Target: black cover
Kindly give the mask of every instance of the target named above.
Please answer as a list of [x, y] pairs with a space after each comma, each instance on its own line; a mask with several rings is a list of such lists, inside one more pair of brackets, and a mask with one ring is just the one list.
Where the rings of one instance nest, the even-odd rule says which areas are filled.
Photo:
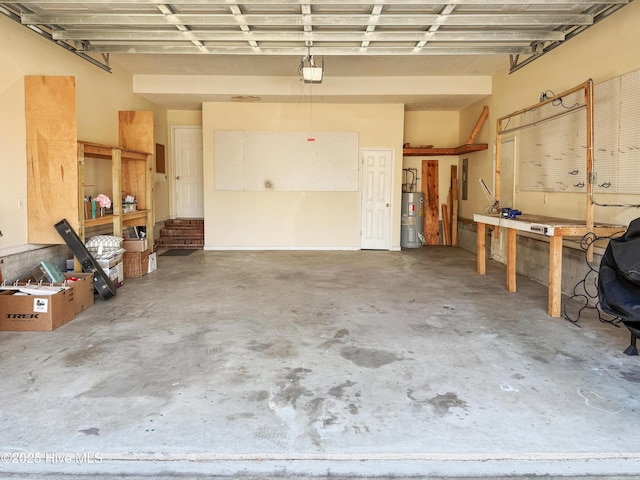
[[631, 222], [625, 234], [620, 237], [611, 239], [606, 249], [600, 265], [598, 283], [598, 291], [600, 306], [603, 311], [612, 315], [620, 317], [624, 322], [640, 322], [640, 217]]
[[116, 295], [116, 288], [114, 284], [87, 249], [82, 241], [65, 218], [54, 225], [59, 234], [64, 240], [72, 251], [74, 255], [82, 265], [84, 272], [93, 274], [94, 283], [94, 287], [98, 294], [104, 299], [108, 299]]

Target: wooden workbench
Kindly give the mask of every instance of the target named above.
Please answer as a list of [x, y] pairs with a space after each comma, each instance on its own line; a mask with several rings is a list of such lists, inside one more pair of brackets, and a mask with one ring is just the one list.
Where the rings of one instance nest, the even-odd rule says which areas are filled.
[[522, 231], [549, 237], [549, 277], [548, 314], [552, 317], [559, 317], [561, 313], [562, 249], [562, 241], [564, 237], [581, 237], [591, 231], [597, 236], [609, 236], [627, 229], [623, 226], [594, 224], [593, 228], [588, 228], [584, 221], [532, 215], [521, 215], [514, 219], [508, 219], [498, 214], [474, 214], [474, 220], [477, 225], [477, 273], [486, 274], [485, 240], [486, 224], [506, 229], [507, 239], [507, 260], [506, 287], [509, 292], [516, 292], [516, 245], [517, 231]]

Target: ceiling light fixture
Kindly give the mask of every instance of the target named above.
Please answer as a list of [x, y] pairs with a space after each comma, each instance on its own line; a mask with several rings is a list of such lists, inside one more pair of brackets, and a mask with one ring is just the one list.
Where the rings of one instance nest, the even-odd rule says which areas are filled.
[[324, 63], [324, 57], [321, 58], [320, 62], [316, 62], [315, 57], [311, 53], [311, 49], [310, 44], [307, 44], [308, 54], [302, 57], [299, 67], [299, 73], [304, 83], [321, 83], [323, 79]]

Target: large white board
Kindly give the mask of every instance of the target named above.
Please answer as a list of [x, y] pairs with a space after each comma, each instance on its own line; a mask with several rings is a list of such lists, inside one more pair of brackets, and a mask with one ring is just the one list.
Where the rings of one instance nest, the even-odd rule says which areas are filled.
[[273, 190], [280, 191], [358, 191], [358, 132], [314, 132], [312, 141], [308, 141], [309, 133], [285, 131], [221, 131], [215, 131], [214, 145], [215, 165], [215, 186], [216, 190], [259, 191]]
[[[523, 122], [533, 125], [520, 131], [516, 136], [519, 146], [519, 177], [520, 189], [524, 191], [575, 192], [586, 192], [586, 170], [586, 113], [584, 109], [546, 121], [537, 121], [584, 101], [576, 94], [553, 103], [548, 106], [524, 115]], [[611, 193], [640, 194], [640, 69], [594, 85], [594, 114], [593, 123], [594, 133], [593, 170], [595, 181], [592, 187], [595, 193]]]

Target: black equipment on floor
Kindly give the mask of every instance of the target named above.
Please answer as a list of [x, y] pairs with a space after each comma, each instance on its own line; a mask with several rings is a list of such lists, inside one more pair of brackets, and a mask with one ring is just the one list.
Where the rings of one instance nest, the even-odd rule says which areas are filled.
[[628, 355], [638, 355], [636, 341], [640, 336], [640, 217], [630, 223], [628, 228], [624, 235], [610, 240], [600, 264], [598, 283], [598, 293], [600, 308], [606, 313], [619, 317], [631, 334], [630, 346], [623, 352]]
[[104, 299], [108, 299], [116, 295], [116, 286], [92, 256], [67, 220], [64, 219], [55, 224], [55, 228], [60, 235], [69, 247], [74, 255], [82, 266], [84, 272], [93, 274], [94, 283], [94, 287], [98, 294]]

